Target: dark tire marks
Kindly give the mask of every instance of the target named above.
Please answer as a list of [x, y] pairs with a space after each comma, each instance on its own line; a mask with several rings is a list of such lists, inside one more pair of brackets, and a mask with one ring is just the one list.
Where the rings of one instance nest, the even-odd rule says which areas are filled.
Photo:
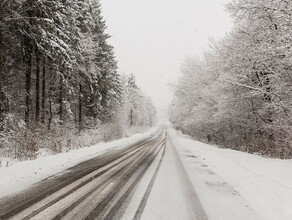
[[[80, 179], [94, 172], [99, 169], [104, 167], [125, 156], [121, 163], [127, 160], [131, 161], [130, 158], [134, 157], [143, 151], [149, 146], [157, 145], [158, 141], [161, 140], [162, 129], [160, 129], [153, 137], [139, 141], [121, 150], [113, 151], [101, 156], [99, 156], [90, 160], [77, 165], [67, 170], [64, 174], [50, 177], [42, 181], [31, 188], [15, 195], [3, 198], [0, 201], [0, 219], [7, 219], [14, 216], [24, 210], [46, 198], [58, 191]], [[24, 218], [24, 219], [28, 219], [36, 215], [50, 206], [61, 200], [81, 187], [82, 187], [95, 179], [117, 167], [120, 164], [115, 164], [98, 173], [94, 176], [86, 180], [69, 191], [63, 194]], [[96, 188], [102, 187], [100, 186], [106, 183], [102, 182]], [[111, 176], [118, 175], [118, 171]], [[76, 205], [78, 205], [77, 201]]]
[[166, 146], [166, 140], [165, 138], [164, 145], [164, 149], [161, 157], [153, 175], [149, 184], [143, 197], [141, 201], [134, 217], [134, 220], [140, 220], [147, 202], [148, 199], [152, 189], [157, 176], [163, 160], [165, 154]]

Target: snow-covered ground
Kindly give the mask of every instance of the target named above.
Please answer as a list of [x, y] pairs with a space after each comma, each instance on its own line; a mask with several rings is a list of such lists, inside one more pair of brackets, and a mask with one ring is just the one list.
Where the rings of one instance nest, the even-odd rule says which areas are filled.
[[82, 148], [65, 153], [54, 155], [41, 157], [35, 160], [30, 161], [14, 162], [11, 166], [7, 167], [3, 166], [0, 169], [0, 198], [7, 195], [21, 191], [27, 188], [33, 184], [45, 178], [63, 171], [77, 164], [95, 157], [105, 153], [112, 150], [116, 150], [127, 146], [138, 141], [152, 136], [156, 132], [158, 127], [154, 127], [144, 133], [141, 133], [133, 135], [127, 138], [122, 139], [107, 143], [100, 143], [93, 146], [89, 147]]
[[[174, 216], [180, 216], [180, 219], [188, 219], [191, 211], [190, 204], [185, 196], [187, 192], [185, 180], [189, 179], [207, 215], [210, 220], [292, 220], [292, 160], [272, 159], [237, 151], [226, 149], [221, 149], [215, 146], [199, 142], [172, 129], [168, 129], [169, 139], [166, 154], [150, 195], [143, 214], [143, 219], [154, 219], [158, 216], [162, 219], [178, 219]], [[45, 178], [63, 171], [79, 163], [110, 151], [122, 148], [142, 139], [149, 137], [156, 132], [158, 128], [152, 128], [148, 132], [108, 143], [102, 143], [92, 146], [57, 155], [41, 157], [33, 161], [26, 161], [13, 164], [8, 167], [0, 167], [0, 197], [23, 190], [35, 183]], [[138, 187], [129, 207], [126, 211], [125, 217], [134, 215], [147, 186], [150, 181], [158, 163], [158, 159], [152, 166]], [[175, 158], [174, 148], [179, 153], [182, 163], [182, 167], [178, 169], [179, 162]], [[185, 169], [186, 174], [183, 178], [182, 171]]]
[[184, 220], [190, 219], [195, 220], [205, 220], [204, 215], [200, 215], [203, 210], [199, 205], [196, 209], [193, 204], [197, 204], [192, 195], [193, 189], [192, 185], [187, 183], [189, 179], [185, 174], [185, 170], [182, 165], [179, 158], [175, 152], [174, 148], [168, 140], [166, 143], [165, 155], [161, 151], [151, 166], [148, 171], [140, 182], [130, 202], [122, 219], [125, 220], [133, 219], [150, 220], [162, 219], [165, 220], [175, 220], [179, 219]]
[[291, 220], [292, 218], [292, 160], [284, 160], [267, 158], [242, 152], [226, 149], [221, 149], [217, 147], [196, 141], [187, 136], [183, 135], [177, 131], [169, 129], [170, 138], [181, 156], [185, 167], [210, 220], [242, 219]]

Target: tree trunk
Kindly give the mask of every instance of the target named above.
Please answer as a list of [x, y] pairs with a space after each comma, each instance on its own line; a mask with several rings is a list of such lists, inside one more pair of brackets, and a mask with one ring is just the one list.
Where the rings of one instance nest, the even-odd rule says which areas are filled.
[[46, 112], [45, 108], [46, 92], [46, 58], [44, 55], [43, 60], [43, 67], [42, 84], [42, 88], [41, 109], [42, 109], [41, 112], [41, 120], [44, 125], [45, 121], [45, 116]]
[[3, 56], [4, 51], [4, 47], [3, 36], [1, 30], [0, 31], [0, 130], [4, 129], [3, 128], [4, 112], [4, 96], [3, 87], [4, 63], [4, 54]]
[[63, 77], [61, 74], [60, 78], [59, 97], [59, 117], [60, 123], [62, 126], [63, 122], [63, 107], [64, 109], [63, 102], [64, 88], [64, 84]]
[[133, 110], [131, 108], [130, 113], [130, 126], [134, 125], [133, 124]]
[[[23, 55], [26, 66], [25, 78], [26, 90], [25, 109], [25, 120], [26, 126], [29, 126], [30, 124], [30, 118], [31, 98], [31, 83], [32, 69], [32, 65], [33, 47], [32, 40], [28, 37], [23, 35], [24, 39], [24, 48]], [[26, 14], [30, 17], [34, 17], [33, 16], [32, 10], [28, 10]], [[28, 2], [27, 2], [31, 9], [34, 7], [32, 7], [33, 3], [33, 0], [28, 0]], [[32, 24], [32, 20], [30, 20], [29, 22], [31, 26]]]
[[30, 39], [25, 38], [27, 39], [24, 40], [25, 46], [25, 62], [27, 66], [25, 76], [26, 91], [25, 108], [25, 122], [27, 126], [29, 125], [30, 121], [30, 116], [31, 98], [31, 84], [32, 66], [32, 47]]
[[35, 52], [36, 60], [36, 97], [35, 106], [36, 112], [35, 116], [36, 124], [38, 124], [40, 117], [40, 54], [37, 48], [36, 48]]
[[51, 124], [53, 116], [52, 109], [52, 94], [53, 96], [52, 92], [53, 94], [52, 78], [52, 68], [50, 65], [49, 74], [49, 113], [48, 126], [48, 130], [52, 129], [51, 128]]
[[79, 114], [78, 120], [79, 124], [79, 133], [82, 129], [82, 86], [80, 82], [79, 87], [79, 112], [78, 110]]

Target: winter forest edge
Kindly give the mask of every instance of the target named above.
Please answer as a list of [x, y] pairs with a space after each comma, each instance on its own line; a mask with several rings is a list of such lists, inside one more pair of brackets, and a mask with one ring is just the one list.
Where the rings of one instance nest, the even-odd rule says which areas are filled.
[[107, 141], [120, 138], [154, 124], [156, 112], [151, 100], [136, 86], [134, 75], [120, 75], [117, 71], [117, 64], [114, 53], [114, 48], [106, 41], [110, 37], [106, 32], [106, 24], [101, 12], [101, 6], [98, 0], [70, 0], [66, 1], [34, 0], [1, 0], [0, 5], [0, 143], [0, 154], [9, 157], [23, 160], [36, 158], [42, 149], [51, 154], [59, 153], [75, 148], [88, 146], [101, 141]]
[[176, 128], [202, 141], [237, 150], [280, 158], [292, 158], [292, 114], [291, 109], [292, 103], [291, 52], [292, 2], [279, 0], [235, 0], [227, 5], [227, 10], [233, 18], [234, 26], [231, 32], [226, 35], [224, 39], [217, 41], [211, 40], [210, 50], [206, 52], [203, 58], [187, 58], [181, 68], [182, 75], [179, 81], [174, 87], [175, 95], [170, 109], [171, 121]]
[[[102, 17], [101, 6], [98, 0], [60, 0], [56, 1], [44, 0], [1, 0], [0, 5], [0, 153], [5, 156], [20, 159], [35, 159], [42, 149], [52, 154], [68, 151], [73, 148], [88, 146], [98, 142], [121, 138], [137, 130], [152, 126], [155, 120], [156, 111], [150, 99], [146, 97], [136, 84], [134, 75], [122, 75], [118, 73], [114, 49], [108, 42], [105, 19]], [[170, 120], [175, 128], [199, 140], [224, 147], [273, 157], [292, 158], [291, 69], [291, 18], [292, 4], [288, 1], [261, 0], [257, 1], [245, 0], [234, 0], [226, 6], [234, 22], [233, 30], [220, 41], [211, 40], [209, 49], [202, 57], [187, 58], [181, 67], [182, 76], [174, 87], [174, 98], [170, 108]]]

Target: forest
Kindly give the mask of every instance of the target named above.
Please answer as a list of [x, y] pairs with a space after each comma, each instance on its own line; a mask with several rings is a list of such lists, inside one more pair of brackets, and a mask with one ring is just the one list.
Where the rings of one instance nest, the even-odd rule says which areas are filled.
[[283, 0], [235, 0], [227, 5], [227, 11], [231, 14], [234, 24], [232, 30], [221, 40], [210, 40], [210, 48], [202, 57], [186, 58], [181, 67], [182, 74], [179, 81], [174, 87], [175, 96], [171, 105], [171, 120], [175, 127], [199, 140], [228, 148], [280, 158], [292, 158], [292, 61], [292, 50], [291, 46], [292, 38], [292, 2]]
[[34, 159], [40, 152], [53, 153], [59, 153], [75, 148], [88, 146], [99, 141], [107, 141], [127, 136], [133, 127], [135, 128], [151, 126], [154, 121], [156, 112], [151, 100], [143, 94], [136, 84], [134, 75], [119, 74], [113, 46], [108, 43], [110, 35], [106, 33], [106, 22], [102, 15], [101, 3], [97, 0], [0, 0], [0, 155], [21, 159]]

